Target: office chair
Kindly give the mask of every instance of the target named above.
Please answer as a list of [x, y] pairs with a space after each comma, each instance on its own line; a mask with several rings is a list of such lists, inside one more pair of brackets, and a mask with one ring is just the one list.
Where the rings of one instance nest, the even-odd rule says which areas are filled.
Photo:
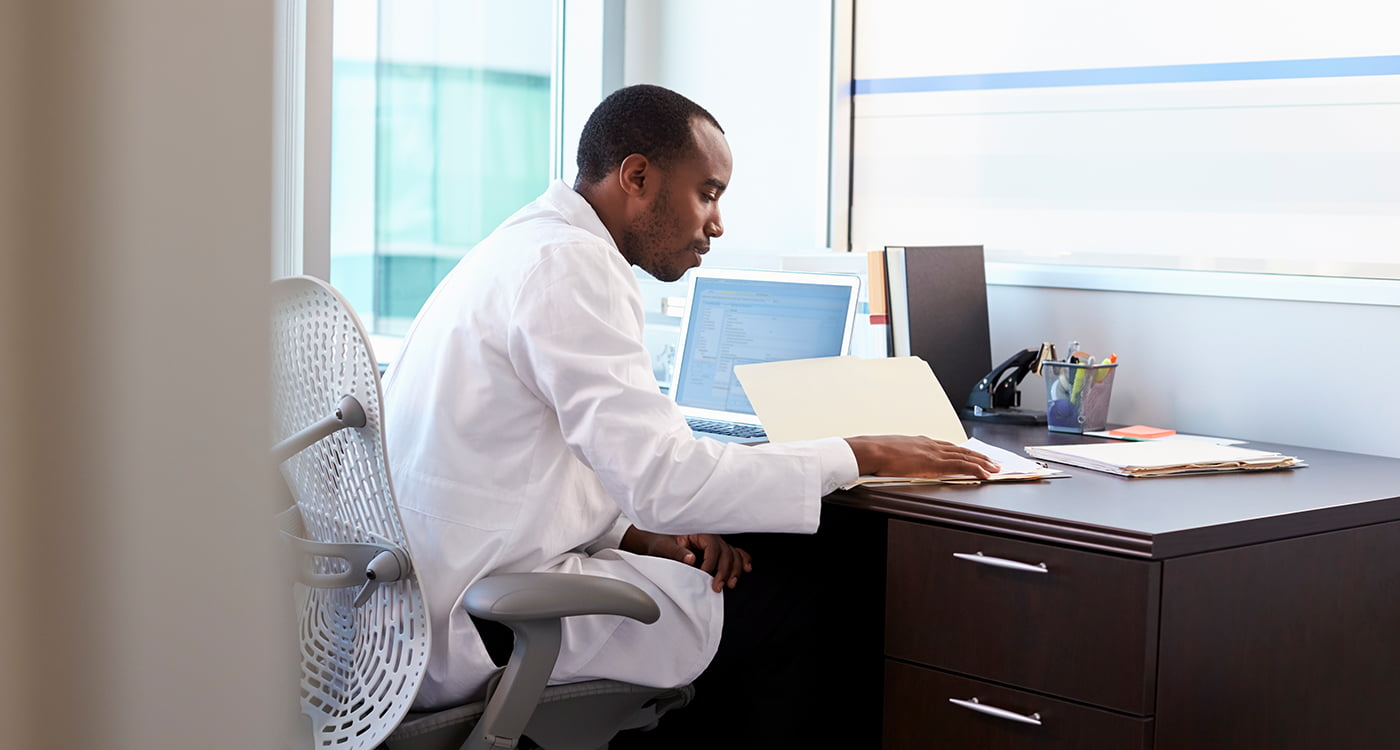
[[593, 576], [540, 573], [504, 574], [481, 579], [466, 592], [465, 605], [474, 616], [501, 622], [513, 630], [516, 642], [508, 664], [493, 677], [486, 699], [440, 711], [412, 712], [410, 708], [424, 676], [431, 637], [426, 607], [392, 489], [381, 430], [382, 399], [376, 363], [365, 331], [345, 299], [329, 285], [308, 276], [274, 281], [272, 355], [275, 459], [295, 502], [280, 517], [281, 530], [302, 558], [296, 589], [301, 648], [301, 708], [311, 746], [323, 748], [410, 750], [516, 748], [523, 738], [546, 750], [602, 749], [619, 730], [651, 727], [664, 712], [689, 702], [692, 688], [659, 689], [603, 680], [546, 687], [560, 647], [561, 619], [573, 615], [612, 614], [652, 623], [660, 616], [655, 602], [640, 589], [625, 582]]

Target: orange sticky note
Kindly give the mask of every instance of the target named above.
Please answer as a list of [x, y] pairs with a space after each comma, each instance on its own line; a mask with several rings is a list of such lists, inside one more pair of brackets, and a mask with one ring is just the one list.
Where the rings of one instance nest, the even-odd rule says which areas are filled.
[[1165, 437], [1176, 434], [1176, 430], [1142, 425], [1134, 425], [1110, 430], [1108, 434], [1116, 437], [1136, 439], [1152, 439]]

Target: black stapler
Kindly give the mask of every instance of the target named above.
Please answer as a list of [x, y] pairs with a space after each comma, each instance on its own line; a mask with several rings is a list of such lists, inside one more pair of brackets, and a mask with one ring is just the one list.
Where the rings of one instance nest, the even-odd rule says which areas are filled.
[[997, 423], [1034, 425], [1047, 423], [1044, 412], [1021, 411], [1019, 385], [1024, 378], [1033, 371], [1037, 371], [1042, 348], [1022, 350], [996, 367], [974, 385], [962, 413], [963, 418]]

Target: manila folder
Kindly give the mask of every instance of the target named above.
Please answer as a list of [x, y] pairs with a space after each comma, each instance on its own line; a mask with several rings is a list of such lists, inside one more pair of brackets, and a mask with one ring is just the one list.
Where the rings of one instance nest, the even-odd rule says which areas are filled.
[[890, 434], [920, 435], [961, 445], [968, 439], [954, 408], [927, 362], [913, 356], [869, 359], [845, 356], [738, 365], [734, 371], [772, 443], [824, 438]]

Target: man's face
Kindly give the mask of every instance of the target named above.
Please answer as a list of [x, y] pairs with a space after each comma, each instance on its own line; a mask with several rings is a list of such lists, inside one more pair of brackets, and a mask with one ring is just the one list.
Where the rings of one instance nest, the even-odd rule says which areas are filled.
[[722, 133], [705, 119], [695, 119], [692, 124], [695, 152], [661, 170], [654, 165], [651, 178], [658, 181], [647, 203], [622, 232], [620, 251], [630, 261], [663, 282], [676, 281], [690, 268], [701, 265], [701, 255], [709, 251], [710, 241], [724, 232], [717, 203], [729, 183], [732, 167], [732, 157]]

